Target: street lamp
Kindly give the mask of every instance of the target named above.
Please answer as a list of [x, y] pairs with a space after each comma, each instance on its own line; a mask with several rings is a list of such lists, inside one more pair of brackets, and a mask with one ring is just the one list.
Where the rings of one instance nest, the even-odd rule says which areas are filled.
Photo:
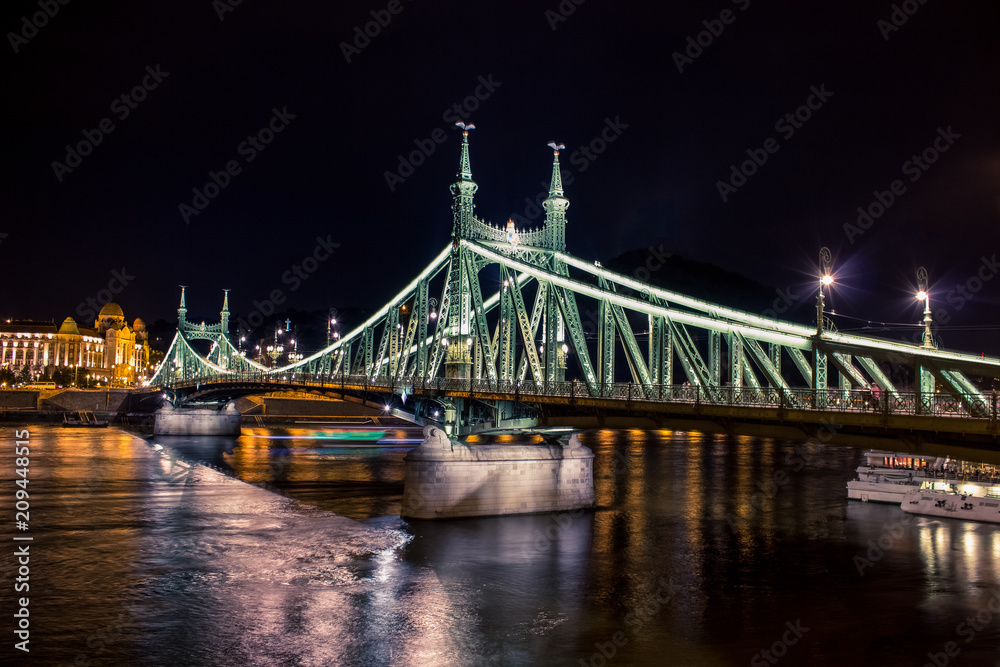
[[272, 364], [276, 366], [277, 358], [283, 353], [284, 349], [283, 345], [280, 345], [278, 341], [278, 335], [282, 333], [281, 327], [275, 327], [274, 341], [272, 345], [267, 346], [266, 351], [272, 360]]
[[824, 288], [832, 284], [834, 279], [831, 273], [832, 256], [830, 250], [826, 247], [821, 247], [819, 254], [820, 275], [819, 282], [819, 287], [817, 299], [817, 335], [821, 336], [824, 332]]
[[328, 313], [327, 324], [328, 328], [327, 333], [327, 346], [331, 346], [333, 339], [339, 338], [339, 334], [336, 330], [337, 318], [336, 320], [337, 308], [330, 308]]
[[919, 267], [917, 273], [918, 284], [919, 290], [916, 295], [917, 300], [922, 300], [924, 304], [923, 320], [924, 328], [922, 346], [926, 348], [935, 348], [931, 331], [932, 316], [929, 304], [928, 279], [928, 273], [924, 267]]

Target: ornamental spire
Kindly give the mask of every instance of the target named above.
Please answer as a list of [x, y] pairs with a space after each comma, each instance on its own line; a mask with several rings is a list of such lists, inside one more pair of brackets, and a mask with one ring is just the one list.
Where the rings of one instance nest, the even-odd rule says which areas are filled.
[[228, 293], [230, 290], [224, 288], [224, 301], [222, 310], [220, 314], [220, 320], [222, 332], [226, 335], [228, 332], [228, 322], [229, 318], [228, 299]]
[[561, 252], [565, 251], [565, 229], [566, 221], [565, 212], [569, 205], [569, 200], [564, 196], [559, 159], [559, 151], [565, 149], [565, 144], [559, 144], [551, 142], [547, 145], [552, 148], [554, 154], [549, 196], [542, 204], [546, 212], [545, 227], [549, 248]]
[[181, 285], [181, 291], [180, 303], [178, 309], [178, 314], [179, 326], [185, 322], [186, 318], [186, 310], [187, 312], [185, 301], [185, 286]]
[[469, 130], [475, 129], [475, 124], [466, 124], [458, 121], [455, 125], [462, 129], [462, 142], [459, 173], [455, 174], [463, 181], [472, 181], [471, 164], [469, 154], [468, 136]]
[[550, 198], [559, 197], [563, 197], [564, 193], [561, 176], [561, 172], [559, 162], [559, 151], [565, 149], [565, 144], [557, 144], [553, 142], [546, 144], [553, 149], [554, 157], [552, 175], [549, 192]]
[[456, 175], [457, 179], [450, 187], [453, 198], [453, 235], [457, 238], [465, 238], [470, 232], [473, 226], [474, 216], [473, 196], [479, 187], [472, 178], [468, 139], [469, 130], [475, 129], [475, 125], [458, 122], [455, 125], [462, 129], [462, 141], [459, 170]]

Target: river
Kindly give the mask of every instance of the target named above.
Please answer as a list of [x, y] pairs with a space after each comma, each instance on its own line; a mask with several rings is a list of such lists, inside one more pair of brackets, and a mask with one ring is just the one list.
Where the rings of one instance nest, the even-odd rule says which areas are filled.
[[[847, 501], [845, 488], [863, 454], [852, 448], [664, 431], [594, 431], [581, 437], [594, 452], [595, 511], [435, 522], [400, 520], [404, 456], [414, 431], [388, 431], [380, 443], [285, 429], [253, 429], [236, 438], [145, 439], [118, 429], [68, 429], [29, 425], [29, 483], [16, 486], [15, 428], [2, 427], [3, 503], [8, 546], [3, 552], [5, 664], [74, 665], [759, 665], [998, 665], [1000, 652], [1000, 525], [911, 517], [895, 507]], [[15, 649], [17, 599], [29, 595], [29, 654]], [[28, 546], [30, 591], [13, 592], [19, 566], [13, 552]], [[30, 520], [25, 531], [15, 529], [15, 491], [29, 492]]]

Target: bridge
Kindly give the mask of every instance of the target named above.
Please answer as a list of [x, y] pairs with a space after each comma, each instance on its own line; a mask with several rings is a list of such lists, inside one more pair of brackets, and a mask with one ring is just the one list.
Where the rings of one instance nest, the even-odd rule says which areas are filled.
[[[829, 440], [876, 446], [888, 438], [911, 451], [958, 446], [998, 451], [997, 398], [970, 380], [1000, 375], [1000, 360], [936, 347], [925, 283], [923, 341], [916, 344], [838, 332], [824, 314], [824, 293], [833, 281], [829, 250], [821, 252], [815, 327], [778, 320], [655, 287], [566, 253], [567, 198], [562, 185], [558, 146], [553, 145], [552, 173], [543, 226], [533, 230], [492, 224], [476, 216], [468, 130], [463, 128], [459, 170], [452, 185], [453, 239], [422, 272], [362, 324], [326, 348], [282, 367], [268, 367], [245, 357], [229, 340], [227, 299], [216, 325], [188, 323], [182, 287], [178, 332], [148, 386], [167, 390], [177, 402], [288, 388], [367, 403], [419, 423], [437, 423], [455, 438], [481, 431], [551, 426], [676, 428]], [[203, 355], [193, 343], [208, 340], [212, 348]]]

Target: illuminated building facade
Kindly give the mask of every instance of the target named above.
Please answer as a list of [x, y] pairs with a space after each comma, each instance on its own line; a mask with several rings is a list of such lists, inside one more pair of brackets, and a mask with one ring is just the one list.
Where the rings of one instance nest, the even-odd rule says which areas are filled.
[[49, 367], [77, 367], [90, 370], [94, 375], [118, 386], [134, 384], [148, 362], [149, 350], [145, 324], [141, 319], [136, 319], [131, 328], [126, 323], [122, 309], [116, 303], [107, 303], [102, 309], [92, 328], [81, 327], [69, 316], [58, 326], [52, 321], [46, 322], [9, 320], [0, 324], [0, 366], [5, 366], [17, 372], [24, 368], [33, 374], [39, 374]]

